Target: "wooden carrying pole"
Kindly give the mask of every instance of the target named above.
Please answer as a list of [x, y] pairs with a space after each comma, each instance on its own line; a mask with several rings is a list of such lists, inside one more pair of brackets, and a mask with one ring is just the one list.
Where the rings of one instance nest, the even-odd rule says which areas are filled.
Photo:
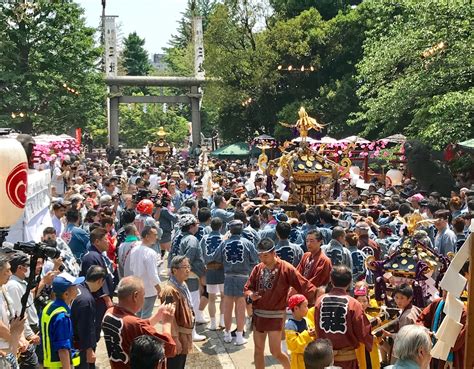
[[471, 234], [469, 238], [470, 243], [469, 274], [468, 288], [467, 323], [467, 332], [465, 344], [465, 368], [470, 369], [474, 368], [474, 301], [474, 234]]

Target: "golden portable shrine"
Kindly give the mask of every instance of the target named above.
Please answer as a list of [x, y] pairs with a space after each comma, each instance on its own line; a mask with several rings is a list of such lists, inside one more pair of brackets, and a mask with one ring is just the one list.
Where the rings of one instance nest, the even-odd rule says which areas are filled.
[[156, 134], [158, 136], [158, 140], [151, 145], [150, 150], [150, 154], [153, 158], [155, 165], [161, 164], [169, 155], [171, 151], [170, 145], [166, 142], [165, 138], [167, 134], [161, 126]]
[[296, 148], [292, 148], [288, 141], [280, 148], [282, 155], [280, 158], [270, 161], [268, 166], [274, 179], [274, 184], [282, 200], [291, 204], [302, 203], [312, 205], [325, 203], [330, 197], [338, 178], [347, 174], [351, 165], [350, 159], [346, 156], [338, 163], [329, 159], [319, 151], [312, 149], [307, 142], [308, 132], [312, 129], [319, 131], [324, 127], [314, 119], [310, 117], [302, 106], [298, 113], [300, 119], [294, 124], [280, 123], [284, 126], [298, 129], [300, 134], [300, 143]]
[[374, 274], [374, 285], [375, 299], [380, 302], [386, 302], [391, 291], [394, 287], [402, 283], [407, 283], [412, 285], [414, 293], [413, 300], [413, 304], [420, 307], [426, 306], [438, 293], [436, 286], [440, 279], [446, 271], [450, 262], [449, 258], [440, 254], [431, 247], [431, 242], [427, 233], [422, 229], [434, 220], [424, 220], [419, 213], [414, 213], [408, 219], [400, 218], [403, 224], [402, 229], [403, 235], [399, 248], [383, 260], [377, 261], [373, 256], [369, 256], [365, 261], [367, 268]]

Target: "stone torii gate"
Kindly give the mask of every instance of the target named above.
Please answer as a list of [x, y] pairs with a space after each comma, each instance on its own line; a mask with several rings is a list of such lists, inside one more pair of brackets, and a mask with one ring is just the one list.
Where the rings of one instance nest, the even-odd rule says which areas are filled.
[[[191, 104], [192, 126], [192, 145], [193, 149], [201, 142], [201, 128], [200, 101], [202, 96], [198, 88], [206, 83], [206, 79], [199, 77], [166, 77], [144, 76], [120, 76], [114, 77], [110, 76], [105, 78], [105, 82], [109, 86], [110, 90], [108, 101], [109, 127], [108, 125], [109, 138], [108, 142], [111, 147], [117, 149], [119, 145], [119, 103], [156, 103], [179, 104]], [[185, 94], [180, 96], [122, 96], [119, 88], [123, 86], [129, 87], [134, 86], [147, 87], [151, 86], [160, 87], [186, 87], [190, 90]]]

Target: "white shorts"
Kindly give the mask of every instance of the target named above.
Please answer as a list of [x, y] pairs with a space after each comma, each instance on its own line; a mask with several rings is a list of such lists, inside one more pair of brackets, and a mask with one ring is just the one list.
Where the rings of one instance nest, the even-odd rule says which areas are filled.
[[219, 294], [223, 295], [224, 289], [224, 284], [218, 284], [210, 285], [212, 284], [207, 284], [206, 287], [207, 292], [211, 294]]

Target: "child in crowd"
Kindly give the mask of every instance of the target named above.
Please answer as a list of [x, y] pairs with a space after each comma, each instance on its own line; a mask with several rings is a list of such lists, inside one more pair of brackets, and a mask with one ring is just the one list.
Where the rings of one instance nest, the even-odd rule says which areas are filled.
[[[379, 347], [377, 338], [374, 338], [372, 349], [369, 353], [362, 343], [356, 351], [359, 368], [362, 369], [371, 368], [376, 369], [380, 369], [379, 351]], [[375, 318], [367, 313], [367, 309], [371, 306], [371, 303], [369, 293], [369, 287], [366, 281], [360, 281], [355, 283], [354, 288], [354, 298], [360, 302], [364, 311], [371, 322]]]
[[288, 303], [288, 307], [292, 312], [292, 318], [289, 318], [285, 326], [285, 331], [287, 347], [291, 352], [291, 369], [305, 369], [303, 353], [307, 344], [313, 341], [315, 337], [315, 331], [314, 327], [306, 317], [308, 310], [308, 301], [304, 295], [296, 294], [289, 298]]
[[383, 361], [394, 363], [394, 359], [390, 359], [393, 340], [390, 343], [389, 337], [393, 339], [395, 338], [396, 334], [403, 326], [408, 325], [416, 324], [419, 314], [420, 316], [421, 310], [417, 307], [412, 305], [413, 295], [413, 288], [407, 284], [401, 284], [395, 288], [392, 295], [396, 305], [400, 310], [400, 314], [394, 327], [393, 332], [389, 332], [385, 330], [382, 331], [383, 337], [386, 338], [381, 346], [381, 352]]

